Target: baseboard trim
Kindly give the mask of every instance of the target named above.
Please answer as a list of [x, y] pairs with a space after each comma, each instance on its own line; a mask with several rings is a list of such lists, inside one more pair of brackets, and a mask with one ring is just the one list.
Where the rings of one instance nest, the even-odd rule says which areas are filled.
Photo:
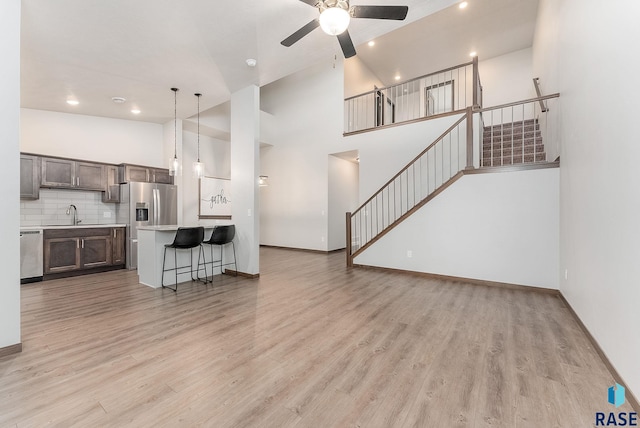
[[354, 267], [384, 271], [388, 272], [404, 274], [432, 279], [469, 283], [475, 285], [480, 285], [501, 288], [511, 289], [523, 291], [531, 291], [555, 295], [559, 295], [560, 294], [559, 290], [547, 288], [508, 283], [462, 277], [414, 271], [366, 265], [354, 264]]
[[631, 405], [635, 412], [640, 413], [640, 403], [631, 390], [627, 386], [622, 377], [612, 364], [603, 350], [590, 332], [580, 318], [563, 294], [559, 291], [559, 297], [565, 305], [589, 340], [605, 365], [614, 378], [616, 382], [622, 385], [626, 388], [626, 398], [630, 405]]
[[347, 248], [342, 248], [334, 250], [320, 250], [308, 249], [293, 247], [278, 246], [268, 245], [261, 244], [260, 247], [278, 249], [295, 251], [312, 253], [317, 254], [330, 254], [340, 252], [345, 250]]
[[11, 355], [22, 352], [22, 342], [17, 344], [1, 348], [0, 349], [0, 358], [6, 356]]
[[225, 269], [223, 273], [223, 274], [233, 276], [238, 276], [250, 279], [258, 279], [260, 276], [260, 274], [251, 274], [239, 271], [232, 270], [228, 269]]

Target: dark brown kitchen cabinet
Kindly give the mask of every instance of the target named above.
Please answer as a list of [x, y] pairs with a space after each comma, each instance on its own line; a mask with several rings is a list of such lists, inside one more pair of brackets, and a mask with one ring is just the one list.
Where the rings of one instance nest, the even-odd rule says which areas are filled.
[[173, 184], [173, 177], [169, 174], [169, 170], [167, 169], [161, 169], [155, 168], [150, 170], [150, 171], [152, 175], [152, 182], [156, 183]]
[[67, 188], [75, 188], [75, 161], [66, 159], [46, 158], [41, 158], [41, 185], [46, 187]]
[[21, 154], [20, 159], [20, 198], [26, 200], [35, 200], [39, 199], [40, 179], [40, 164], [38, 156]]
[[67, 159], [51, 158], [42, 157], [41, 160], [41, 187], [93, 190], [101, 191], [104, 190], [104, 165], [100, 164]]
[[149, 168], [141, 166], [131, 165], [121, 165], [121, 167], [124, 172], [121, 179], [121, 183], [126, 182], [150, 182], [149, 172]]
[[79, 238], [44, 238], [44, 274], [48, 274], [72, 271], [81, 269], [80, 251]]
[[169, 173], [168, 169], [150, 167], [128, 164], [120, 164], [120, 183], [135, 182], [147, 182], [158, 183], [173, 184], [173, 178]]
[[114, 165], [105, 165], [105, 173], [106, 183], [104, 187], [104, 191], [102, 195], [102, 202], [109, 203], [116, 203], [120, 202], [120, 193], [118, 171], [118, 166]]
[[109, 266], [112, 264], [112, 236], [90, 236], [86, 237], [80, 238], [81, 256], [81, 268], [86, 269], [98, 267]]
[[93, 272], [124, 267], [124, 228], [98, 227], [92, 228], [44, 229], [44, 271], [45, 279]]
[[124, 265], [126, 260], [125, 255], [125, 227], [112, 228], [113, 243], [112, 246], [112, 265]]
[[76, 187], [79, 189], [92, 190], [96, 190], [100, 191], [104, 189], [104, 166], [105, 165], [85, 162], [76, 162]]

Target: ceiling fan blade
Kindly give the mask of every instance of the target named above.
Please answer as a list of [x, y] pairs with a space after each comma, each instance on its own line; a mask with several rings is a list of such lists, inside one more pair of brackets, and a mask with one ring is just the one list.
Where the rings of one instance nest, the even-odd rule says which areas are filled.
[[319, 26], [319, 22], [318, 19], [314, 19], [304, 26], [282, 41], [281, 44], [284, 46], [289, 47], [311, 32], [313, 30]]
[[388, 19], [393, 20], [404, 20], [408, 12], [408, 6], [367, 6], [359, 5], [351, 7], [351, 13], [354, 18]]
[[319, 0], [299, 0], [302, 2], [314, 7], [318, 4]]
[[337, 36], [345, 58], [349, 58], [357, 54], [351, 38], [347, 30]]

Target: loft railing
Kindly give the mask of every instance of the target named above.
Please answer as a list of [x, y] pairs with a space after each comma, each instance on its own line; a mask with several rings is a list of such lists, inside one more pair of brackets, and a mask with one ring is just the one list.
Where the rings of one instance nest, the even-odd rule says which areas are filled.
[[473, 117], [472, 108], [468, 107], [465, 114], [391, 179], [377, 192], [352, 213], [347, 213], [347, 261], [350, 266], [353, 258], [419, 208], [449, 184], [459, 178], [461, 171], [466, 168], [473, 168]]
[[425, 75], [399, 84], [383, 88], [377, 88], [369, 92], [345, 99], [344, 111], [345, 117], [345, 134], [375, 129], [381, 127], [450, 114], [460, 113], [469, 107], [481, 108], [482, 104], [482, 90], [478, 70], [478, 60], [475, 56], [473, 61]]
[[480, 159], [480, 167], [487, 167], [551, 161], [555, 159], [557, 143], [555, 136], [550, 130], [556, 128], [552, 125], [556, 117], [551, 115], [554, 109], [547, 108], [547, 103], [555, 101], [559, 94], [552, 94], [518, 102], [480, 109], [477, 134], [481, 136], [482, 144], [482, 155]]

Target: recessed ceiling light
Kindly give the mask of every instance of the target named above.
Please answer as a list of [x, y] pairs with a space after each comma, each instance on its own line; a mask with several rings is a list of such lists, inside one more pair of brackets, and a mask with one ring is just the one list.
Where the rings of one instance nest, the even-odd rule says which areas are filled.
[[395, 80], [400, 80], [401, 78], [401, 76], [400, 75], [396, 75], [395, 78]]
[[369, 41], [368, 44], [368, 46], [373, 47], [375, 45], [375, 41], [371, 40], [373, 41]]
[[471, 57], [475, 57], [477, 56], [477, 52], [473, 51], [471, 52], [470, 52], [469, 56]]
[[257, 63], [256, 59], [250, 58], [246, 60], [247, 65], [250, 67], [255, 67]]
[[459, 4], [459, 8], [462, 9], [466, 8], [468, 6], [468, 2], [466, 1], [464, 1]]
[[67, 104], [72, 105], [74, 106], [79, 104], [79, 101], [72, 99], [66, 100]]
[[126, 102], [126, 99], [122, 97], [112, 97], [112, 101], [117, 104], [121, 104]]
[[132, 108], [131, 113], [136, 114], [136, 115], [141, 113], [141, 110], [137, 109], [133, 109]]

